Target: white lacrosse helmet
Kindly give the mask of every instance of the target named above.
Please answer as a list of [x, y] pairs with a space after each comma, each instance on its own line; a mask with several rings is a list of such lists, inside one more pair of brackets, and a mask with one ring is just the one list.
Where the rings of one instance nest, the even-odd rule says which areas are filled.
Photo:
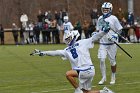
[[64, 16], [63, 20], [64, 18], [64, 22], [68, 22], [69, 18], [68, 16]]
[[112, 13], [113, 5], [109, 2], [104, 2], [102, 5], [101, 10], [103, 14], [104, 15], [108, 15]]
[[70, 45], [74, 44], [80, 35], [78, 31], [70, 31], [66, 34], [65, 39], [65, 43], [70, 46]]

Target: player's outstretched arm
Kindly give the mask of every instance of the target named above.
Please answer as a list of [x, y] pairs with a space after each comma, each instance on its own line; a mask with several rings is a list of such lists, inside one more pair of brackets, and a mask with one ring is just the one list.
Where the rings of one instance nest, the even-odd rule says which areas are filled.
[[48, 51], [43, 51], [36, 49], [29, 55], [34, 56], [34, 55], [45, 56], [45, 55], [52, 56], [65, 56], [65, 51], [64, 50], [60, 50]]

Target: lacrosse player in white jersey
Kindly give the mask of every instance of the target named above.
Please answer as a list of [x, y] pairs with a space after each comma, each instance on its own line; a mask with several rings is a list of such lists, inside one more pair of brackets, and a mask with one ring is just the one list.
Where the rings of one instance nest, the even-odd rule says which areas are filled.
[[104, 84], [104, 83], [106, 80], [106, 69], [105, 60], [107, 55], [110, 61], [112, 74], [111, 75], [111, 79], [110, 84], [115, 84], [115, 80], [116, 80], [115, 76], [116, 72], [116, 56], [117, 48], [116, 44], [112, 43], [115, 42], [113, 41], [118, 42], [118, 34], [117, 36], [116, 31], [117, 33], [121, 33], [122, 26], [121, 25], [118, 20], [116, 16], [112, 15], [112, 11], [113, 7], [111, 3], [107, 2], [103, 3], [101, 8], [103, 15], [98, 18], [97, 29], [98, 30], [100, 31], [101, 29], [104, 25], [104, 24], [108, 23], [110, 27], [110, 31], [100, 39], [100, 46], [98, 52], [98, 57], [100, 61], [100, 68], [102, 76], [102, 78], [100, 82], [97, 84]]
[[64, 21], [62, 29], [63, 29], [64, 33], [63, 38], [63, 42], [65, 42], [65, 40], [64, 40], [67, 33], [73, 30], [74, 28], [71, 22], [69, 22], [69, 17], [68, 16], [64, 16]]
[[[32, 53], [29, 55], [37, 55], [42, 56], [46, 55], [51, 56], [60, 56], [66, 59], [70, 59], [69, 60], [71, 64], [72, 69], [66, 72], [66, 77], [68, 80], [72, 85], [75, 89], [75, 92], [73, 93], [113, 93], [112, 91], [105, 87], [104, 86], [103, 90], [92, 91], [91, 89], [92, 87], [92, 81], [95, 74], [95, 71], [94, 66], [91, 60], [89, 49], [94, 47], [94, 42], [99, 39], [109, 31], [109, 26], [105, 26], [107, 27], [103, 27], [102, 31], [92, 36], [91, 38], [79, 40], [80, 41], [76, 41], [79, 36], [79, 33], [75, 31], [70, 31], [66, 34], [65, 38], [65, 42], [67, 45], [67, 47], [63, 50], [48, 51], [44, 51], [36, 50]], [[79, 80], [79, 85], [76, 81], [75, 78], [78, 78]]]

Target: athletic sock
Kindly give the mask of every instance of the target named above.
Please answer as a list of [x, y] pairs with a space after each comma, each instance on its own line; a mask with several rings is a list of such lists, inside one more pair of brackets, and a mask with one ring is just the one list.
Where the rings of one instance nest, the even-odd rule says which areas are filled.
[[106, 67], [105, 62], [100, 62], [100, 67], [102, 75], [102, 77], [106, 78]]

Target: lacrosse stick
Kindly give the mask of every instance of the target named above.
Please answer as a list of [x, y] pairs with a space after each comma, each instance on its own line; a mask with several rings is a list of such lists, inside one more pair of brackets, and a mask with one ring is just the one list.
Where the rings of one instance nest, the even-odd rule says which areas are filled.
[[[127, 39], [116, 31], [114, 29], [110, 28], [111, 30], [117, 34], [118, 34], [119, 38], [120, 37], [127, 42], [130, 43]], [[108, 24], [110, 25], [112, 24]], [[112, 26], [110, 26], [110, 27], [111, 27]]]
[[126, 51], [116, 42], [114, 41], [114, 42], [124, 53], [125, 51], [125, 55], [126, 54], [131, 58], [133, 57]]
[[111, 39], [110, 37], [109, 40], [114, 42], [114, 44], [116, 44], [124, 53], [125, 51], [125, 55], [126, 54], [131, 58], [133, 57], [119, 45], [116, 41], [116, 36], [112, 35]]
[[35, 49], [31, 54], [30, 52], [30, 56], [39, 55], [40, 55], [41, 51], [37, 49]]

